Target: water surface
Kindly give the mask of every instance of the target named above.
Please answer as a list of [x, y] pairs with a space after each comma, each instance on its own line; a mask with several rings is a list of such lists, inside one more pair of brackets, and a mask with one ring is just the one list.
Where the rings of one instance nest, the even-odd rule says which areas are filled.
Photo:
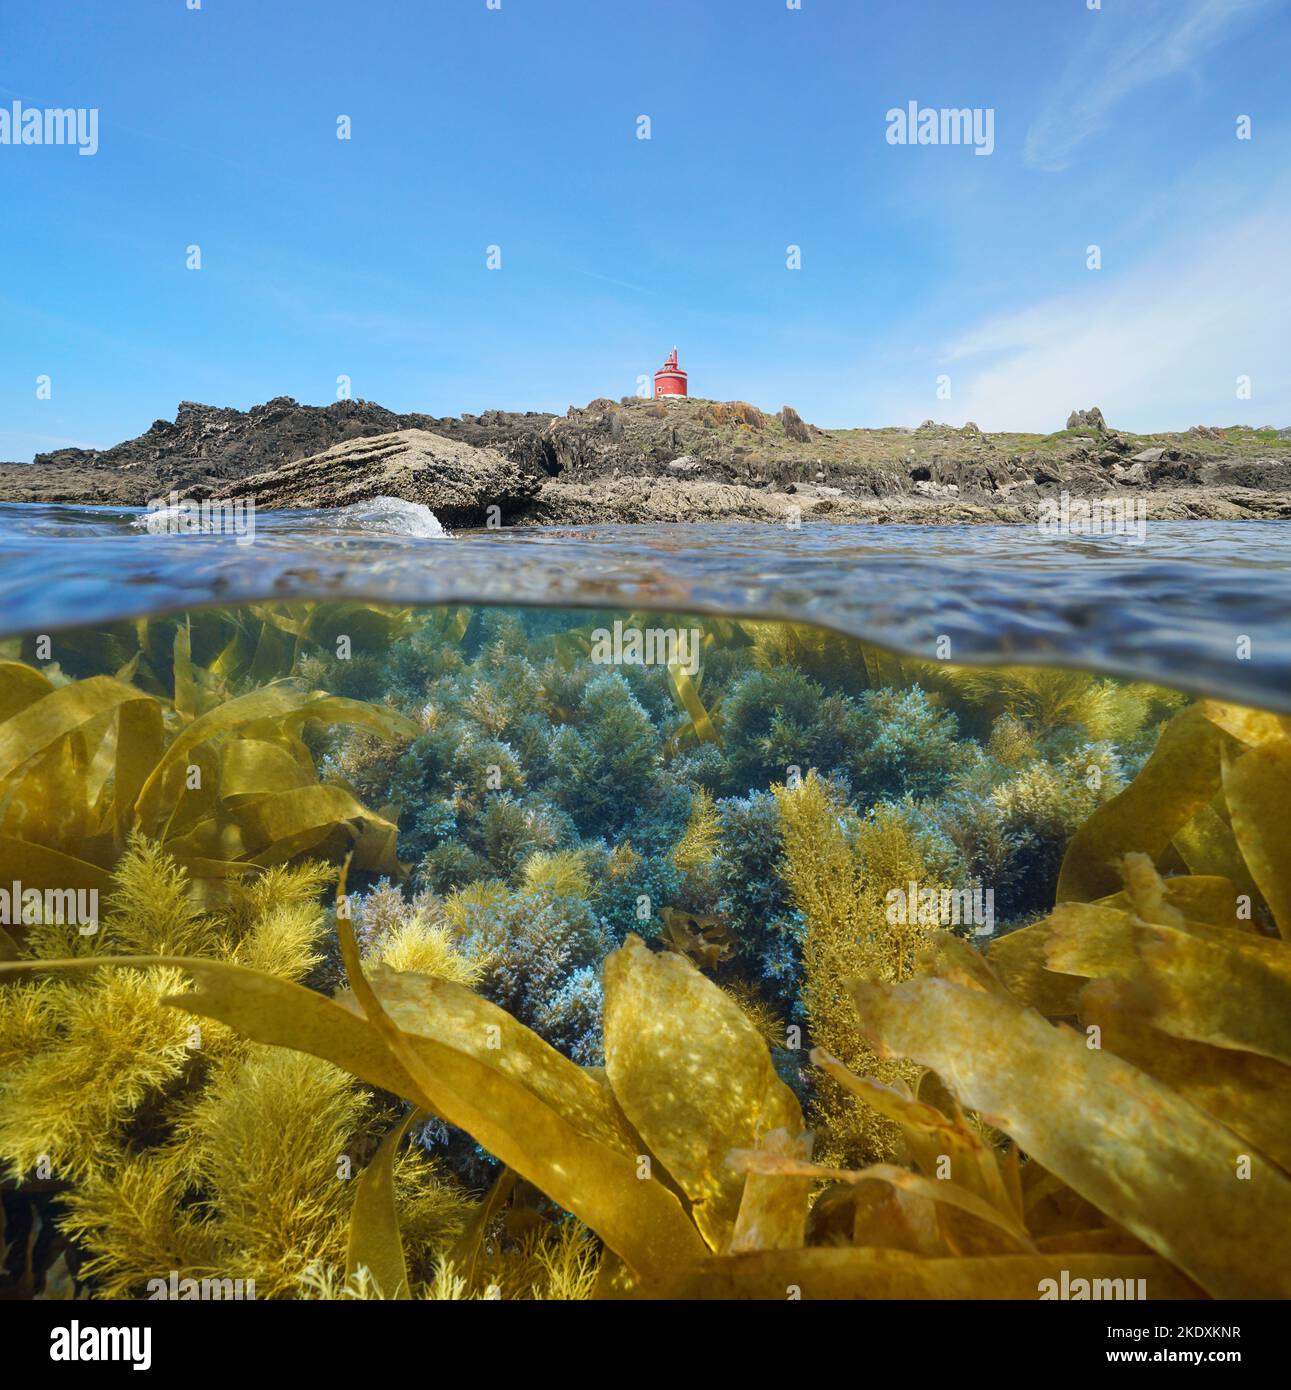
[[336, 511], [259, 513], [253, 545], [238, 545], [231, 536], [158, 536], [141, 529], [138, 509], [32, 505], [0, 505], [0, 600], [4, 632], [39, 631], [203, 604], [274, 598], [348, 597], [424, 604], [501, 603], [552, 607], [680, 610], [814, 622], [911, 655], [949, 656], [956, 662], [1061, 665], [1156, 681], [1280, 710], [1291, 710], [1291, 524], [1276, 522], [1150, 522], [1142, 545], [1126, 537], [1053, 537], [1031, 526], [807, 525], [799, 529], [747, 524], [624, 525], [465, 531], [446, 538], [425, 508], [382, 500]]

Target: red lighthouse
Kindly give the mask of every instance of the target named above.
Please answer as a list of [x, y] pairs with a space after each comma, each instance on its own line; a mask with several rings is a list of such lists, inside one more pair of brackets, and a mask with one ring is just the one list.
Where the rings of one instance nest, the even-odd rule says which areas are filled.
[[684, 397], [688, 396], [687, 373], [678, 367], [677, 350], [675, 346], [664, 364], [654, 375], [654, 398], [669, 397]]

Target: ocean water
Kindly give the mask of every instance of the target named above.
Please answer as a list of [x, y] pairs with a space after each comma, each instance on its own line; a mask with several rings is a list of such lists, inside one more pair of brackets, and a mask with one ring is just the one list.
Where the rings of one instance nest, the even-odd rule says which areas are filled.
[[1291, 528], [1280, 522], [1149, 523], [1142, 544], [1128, 536], [1054, 536], [1023, 526], [806, 526], [799, 529], [739, 524], [533, 528], [462, 532], [448, 541], [427, 509], [390, 499], [336, 511], [261, 513], [250, 549], [225, 536], [140, 534], [145, 515], [134, 509], [0, 505], [0, 610], [8, 631], [113, 619], [143, 611], [262, 598], [344, 597], [419, 603], [521, 603], [542, 606], [680, 609], [814, 622], [915, 655], [934, 656], [938, 637], [949, 636], [955, 661], [1070, 665], [1165, 682], [1280, 709], [1291, 707]]
[[[257, 1297], [685, 1297], [1039, 1297], [1051, 1277], [1143, 1281], [1149, 1297], [1288, 1295], [1286, 1251], [1250, 1252], [1291, 1210], [1291, 1050], [1275, 1003], [1291, 978], [1285, 819], [1291, 752], [1291, 531], [1277, 523], [1149, 524], [1144, 539], [1047, 536], [1010, 527], [629, 526], [446, 533], [423, 507], [384, 500], [332, 513], [259, 514], [253, 537], [154, 534], [135, 510], [0, 506], [0, 1141], [10, 1296]], [[357, 1180], [393, 1162], [383, 1201], [355, 1201]], [[1230, 1181], [1243, 1158], [1259, 1181]]]

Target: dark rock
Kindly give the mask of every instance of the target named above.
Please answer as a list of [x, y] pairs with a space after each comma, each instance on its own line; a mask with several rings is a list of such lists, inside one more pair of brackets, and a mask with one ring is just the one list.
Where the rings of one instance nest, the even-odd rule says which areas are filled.
[[1100, 408], [1095, 406], [1086, 411], [1075, 410], [1069, 415], [1066, 425], [1066, 429], [1093, 429], [1103, 434], [1107, 429], [1106, 423]]
[[811, 442], [811, 431], [809, 427], [792, 407], [785, 405], [779, 415], [786, 438], [799, 443]]
[[[1026, 520], [1021, 510], [1064, 487], [1074, 495], [1123, 486], [1149, 488], [1162, 516], [1277, 516], [1291, 494], [1291, 459], [1276, 441], [1260, 455], [1248, 429], [1126, 439], [1107, 427], [1098, 408], [1072, 415], [1072, 434], [1020, 442], [925, 420], [919, 431], [872, 429], [820, 431], [785, 406], [776, 429], [749, 403], [683, 399], [664, 402], [629, 396], [616, 403], [600, 398], [563, 416], [490, 410], [457, 418], [399, 415], [364, 399], [310, 407], [281, 396], [245, 411], [182, 402], [173, 421], [156, 420], [141, 437], [106, 449], [64, 449], [41, 455], [34, 464], [0, 465], [0, 501], [143, 504], [174, 491], [193, 498], [222, 493], [253, 479], [260, 505], [330, 505], [383, 491], [426, 502], [450, 524], [468, 524], [489, 492], [510, 521], [594, 516], [598, 497], [624, 515], [639, 501], [647, 518], [684, 514], [689, 496], [702, 516], [768, 517], [764, 499], [794, 484], [806, 515], [816, 499], [832, 519], [897, 519], [910, 506], [925, 520], [979, 519]], [[349, 468], [311, 474], [294, 467], [348, 445], [409, 432], [441, 442], [413, 448], [406, 440], [395, 456], [352, 457]]]
[[1153, 484], [1161, 484], [1184, 485], [1195, 484], [1201, 481], [1201, 471], [1199, 465], [1194, 461], [1180, 459], [1178, 450], [1166, 450], [1164, 458], [1144, 465], [1144, 470], [1147, 480]]
[[[349, 439], [377, 436], [411, 428], [452, 436], [474, 446], [493, 448], [537, 473], [548, 474], [555, 463], [543, 443], [543, 433], [552, 416], [525, 416], [490, 410], [485, 416], [443, 420], [419, 414], [399, 415], [367, 400], [345, 400], [324, 407], [304, 406], [283, 395], [245, 411], [181, 401], [174, 421], [156, 420], [142, 436], [105, 450], [65, 449], [35, 456], [33, 480], [57, 469], [63, 476], [70, 498], [139, 505], [175, 490], [186, 496], [197, 484], [228, 482], [317, 454]], [[72, 482], [72, 474], [93, 479]], [[42, 488], [42, 500], [55, 500]]]

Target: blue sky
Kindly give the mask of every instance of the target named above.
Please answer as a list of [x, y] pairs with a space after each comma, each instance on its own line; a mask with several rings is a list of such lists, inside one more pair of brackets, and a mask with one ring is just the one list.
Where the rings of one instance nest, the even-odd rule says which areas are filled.
[[[1291, 6], [1279, 0], [994, 0], [990, 5], [939, 0], [619, 0], [451, 0], [200, 0], [44, 0], [0, 7], [0, 106], [98, 108], [99, 150], [90, 158], [62, 146], [0, 145], [0, 460], [132, 437], [185, 399], [244, 408], [278, 394], [324, 405], [347, 375], [354, 394], [402, 411], [552, 410], [632, 393], [677, 342], [695, 394], [795, 409], [827, 427], [975, 420], [984, 428], [1060, 429], [1070, 408], [1099, 403], [1112, 423], [1133, 429], [1291, 422], [1291, 112]], [[910, 104], [993, 110], [995, 149], [889, 144], [886, 112]], [[336, 139], [338, 115], [351, 117], [352, 139]], [[1087, 270], [1088, 245], [1101, 247], [1102, 269]], [[202, 269], [185, 269], [191, 244], [201, 246]], [[801, 246], [802, 269], [786, 268], [788, 246]], [[1237, 140], [1238, 116], [1250, 116], [1252, 139]], [[486, 268], [488, 246], [501, 247], [501, 269]]]

